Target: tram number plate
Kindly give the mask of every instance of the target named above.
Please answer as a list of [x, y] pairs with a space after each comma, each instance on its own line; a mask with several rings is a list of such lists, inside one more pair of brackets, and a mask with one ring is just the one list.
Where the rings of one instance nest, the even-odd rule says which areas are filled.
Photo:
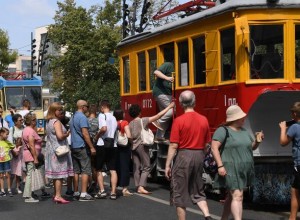
[[144, 108], [152, 108], [152, 99], [143, 99], [143, 105], [142, 103], [143, 107]]

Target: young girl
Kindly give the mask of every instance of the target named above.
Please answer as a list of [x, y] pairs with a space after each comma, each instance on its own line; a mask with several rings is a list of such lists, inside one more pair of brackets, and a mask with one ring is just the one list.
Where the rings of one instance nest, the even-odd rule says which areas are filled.
[[10, 152], [14, 147], [14, 145], [8, 141], [7, 140], [9, 132], [10, 131], [6, 128], [2, 127], [1, 129], [0, 127], [0, 185], [1, 189], [0, 196], [6, 196], [6, 194], [4, 190], [4, 177], [5, 177], [7, 182], [8, 192], [9, 196], [12, 196], [12, 194], [10, 186], [11, 186], [10, 179], [10, 171], [11, 173], [10, 161], [11, 159]]
[[14, 122], [14, 126], [10, 128], [10, 130], [8, 140], [12, 143], [14, 143], [15, 147], [12, 151], [13, 159], [12, 157], [11, 164], [11, 171], [12, 179], [11, 183], [13, 186], [13, 182], [15, 179], [16, 185], [16, 190], [18, 194], [21, 194], [22, 192], [20, 188], [20, 184], [22, 175], [22, 160], [23, 156], [22, 151], [23, 151], [22, 144], [22, 132], [24, 127], [23, 126], [23, 119], [21, 115], [19, 114], [14, 114], [12, 118], [13, 122]]

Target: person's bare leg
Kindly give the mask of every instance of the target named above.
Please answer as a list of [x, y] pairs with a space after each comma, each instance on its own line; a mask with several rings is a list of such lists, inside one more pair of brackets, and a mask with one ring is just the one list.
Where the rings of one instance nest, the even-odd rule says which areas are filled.
[[78, 190], [79, 180], [79, 174], [76, 174], [75, 172], [73, 180], [74, 189], [74, 192], [78, 192], [79, 188]]
[[186, 218], [186, 208], [184, 207], [176, 207], [177, 217], [178, 215], [178, 220], [185, 220]]
[[104, 185], [104, 179], [101, 171], [97, 171], [97, 181], [99, 186], [100, 192], [104, 191], [105, 190]]
[[204, 200], [197, 203], [197, 204], [200, 209], [205, 217], [210, 216], [209, 210], [206, 200]]
[[86, 193], [87, 191], [88, 182], [89, 178], [89, 175], [85, 174], [81, 174], [81, 193]]
[[117, 182], [118, 181], [117, 172], [115, 170], [111, 170], [110, 172], [111, 176], [111, 194], [116, 194]]
[[243, 202], [243, 190], [233, 190], [232, 195], [231, 193], [232, 197], [231, 208], [231, 212], [233, 216], [234, 220], [242, 220], [242, 216]]

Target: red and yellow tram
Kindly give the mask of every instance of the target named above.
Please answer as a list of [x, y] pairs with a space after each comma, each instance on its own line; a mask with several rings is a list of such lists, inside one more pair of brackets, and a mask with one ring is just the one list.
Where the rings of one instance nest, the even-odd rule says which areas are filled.
[[[126, 112], [132, 103], [141, 104], [143, 115], [154, 115], [157, 111], [155, 100], [152, 96], [152, 87], [154, 79], [154, 70], [163, 63], [165, 56], [173, 56], [175, 68], [175, 96], [177, 100], [181, 91], [188, 89], [195, 92], [197, 99], [196, 110], [208, 118], [212, 133], [225, 119], [225, 112], [227, 107], [233, 104], [238, 104], [248, 115], [246, 125], [249, 130], [253, 132], [263, 130], [265, 135], [265, 140], [254, 153], [256, 174], [256, 184], [253, 190], [254, 201], [273, 203], [288, 203], [291, 178], [291, 147], [282, 148], [279, 143], [279, 122], [290, 118], [289, 108], [296, 101], [300, 101], [300, 0], [226, 0], [216, 2], [216, 6], [169, 24], [124, 39], [119, 43], [118, 48], [120, 59], [120, 74], [122, 105]], [[157, 157], [156, 162], [158, 175], [162, 175], [166, 150], [162, 150], [163, 146], [156, 146]], [[177, 115], [182, 114], [182, 110], [177, 107]]]

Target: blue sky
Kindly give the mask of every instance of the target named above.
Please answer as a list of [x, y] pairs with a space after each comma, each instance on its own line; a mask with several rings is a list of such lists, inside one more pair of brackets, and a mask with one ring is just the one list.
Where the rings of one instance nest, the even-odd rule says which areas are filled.
[[[19, 49], [19, 54], [30, 54], [30, 50], [31, 32], [33, 32], [35, 28], [47, 25], [53, 23], [53, 18], [57, 9], [56, 0], [0, 0], [1, 11], [0, 16], [0, 28], [7, 31], [9, 36], [10, 42], [10, 49]], [[102, 4], [105, 0], [76, 0], [76, 4], [82, 6], [89, 9], [91, 5]], [[184, 3], [190, 0], [179, 0], [180, 3]], [[59, 0], [62, 2], [64, 0]]]

